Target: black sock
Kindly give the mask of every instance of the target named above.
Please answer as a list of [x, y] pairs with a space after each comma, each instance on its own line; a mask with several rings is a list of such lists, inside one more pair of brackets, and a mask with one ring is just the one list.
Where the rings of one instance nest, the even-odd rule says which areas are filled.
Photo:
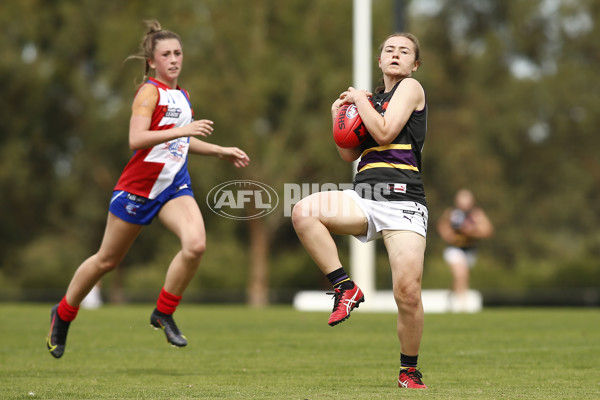
[[351, 289], [354, 287], [353, 281], [351, 281], [343, 267], [340, 268], [326, 275], [329, 281], [330, 281], [334, 288]]
[[418, 355], [414, 356], [408, 356], [404, 354], [401, 353], [400, 356], [401, 369], [415, 368], [417, 367]]

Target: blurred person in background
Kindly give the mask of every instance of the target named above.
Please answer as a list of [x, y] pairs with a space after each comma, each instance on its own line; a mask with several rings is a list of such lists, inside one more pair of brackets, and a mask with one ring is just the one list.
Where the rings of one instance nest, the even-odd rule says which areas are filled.
[[468, 298], [470, 270], [474, 267], [477, 257], [477, 245], [479, 240], [491, 237], [494, 233], [493, 225], [483, 209], [477, 206], [473, 193], [467, 189], [460, 189], [455, 195], [454, 206], [446, 209], [438, 220], [437, 225], [437, 230], [441, 237], [448, 246], [444, 250], [443, 256], [445, 261], [451, 269], [453, 279], [450, 302], [450, 310], [456, 312], [465, 312], [469, 310]]
[[[69, 326], [76, 316], [82, 301], [104, 275], [118, 267], [145, 224], [149, 225], [156, 217], [181, 240], [181, 248], [169, 265], [163, 287], [159, 294], [156, 306], [150, 317], [151, 326], [164, 330], [168, 343], [177, 347], [187, 346], [187, 341], [175, 323], [173, 316], [186, 288], [195, 274], [205, 249], [206, 236], [203, 218], [194, 198], [187, 166], [188, 154], [213, 156], [229, 161], [239, 168], [248, 166], [250, 160], [245, 152], [235, 147], [223, 147], [197, 139], [213, 134], [213, 122], [206, 119], [195, 120], [188, 92], [177, 86], [183, 62], [182, 42], [176, 33], [162, 29], [157, 20], [146, 21], [148, 29], [142, 41], [140, 54], [132, 57], [145, 60], [144, 83], [139, 87], [133, 101], [129, 130], [129, 146], [135, 152], [121, 175], [113, 191], [104, 235], [98, 252], [87, 259], [78, 267], [61, 301], [51, 309], [51, 326], [46, 342], [50, 353], [57, 359], [64, 353]], [[154, 70], [154, 77], [149, 77], [150, 70]]]

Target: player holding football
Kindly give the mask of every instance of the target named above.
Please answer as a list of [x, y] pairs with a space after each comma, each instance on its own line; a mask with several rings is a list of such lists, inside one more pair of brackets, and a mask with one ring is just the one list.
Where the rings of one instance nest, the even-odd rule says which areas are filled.
[[337, 147], [341, 158], [349, 163], [360, 158], [353, 190], [321, 192], [310, 195], [296, 204], [292, 213], [294, 227], [300, 240], [315, 262], [334, 287], [334, 307], [328, 322], [331, 327], [349, 318], [351, 311], [365, 299], [361, 289], [351, 280], [341, 264], [332, 234], [353, 235], [364, 242], [382, 237], [388, 253], [392, 273], [394, 297], [398, 308], [397, 332], [401, 347], [398, 387], [427, 388], [417, 367], [417, 362], [423, 330], [424, 315], [421, 297], [421, 287], [426, 239], [428, 213], [421, 176], [421, 152], [425, 141], [427, 110], [424, 91], [419, 82], [411, 77], [420, 65], [420, 49], [418, 39], [410, 33], [397, 33], [388, 37], [380, 47], [378, 62], [383, 75], [383, 87], [372, 96], [373, 106], [369, 99], [372, 93], [350, 87], [332, 103], [332, 116], [335, 124], [338, 110], [344, 103], [354, 103], [370, 135], [361, 145], [348, 149]]
[[[163, 329], [168, 342], [177, 347], [187, 346], [187, 342], [172, 317], [186, 288], [194, 275], [205, 250], [206, 238], [204, 223], [199, 207], [194, 199], [187, 164], [188, 153], [214, 156], [231, 162], [238, 168], [248, 166], [249, 159], [245, 152], [235, 147], [223, 147], [205, 142], [197, 138], [212, 135], [214, 122], [204, 119], [194, 120], [188, 93], [177, 85], [182, 66], [183, 54], [181, 40], [176, 33], [162, 29], [157, 20], [147, 21], [148, 30], [141, 44], [140, 58], [145, 60], [145, 82], [139, 87], [133, 103], [129, 129], [129, 144], [134, 153], [117, 183], [110, 204], [105, 233], [98, 252], [84, 261], [76, 271], [62, 300], [52, 308], [50, 332], [47, 338], [47, 346], [53, 357], [60, 358], [64, 353], [69, 326], [76, 316], [81, 302], [103, 276], [117, 267], [123, 259], [144, 225], [148, 225], [156, 217], [180, 239], [182, 247], [170, 263], [164, 284], [150, 318], [151, 326]], [[147, 77], [151, 68], [156, 77]]]
[[454, 207], [445, 209], [437, 223], [437, 230], [441, 237], [448, 245], [444, 251], [443, 256], [450, 268], [453, 276], [452, 291], [450, 299], [450, 310], [454, 312], [469, 312], [468, 300], [469, 280], [470, 271], [475, 265], [477, 258], [477, 245], [480, 240], [491, 237], [494, 233], [494, 226], [483, 209], [477, 206], [473, 192], [467, 189], [459, 189], [455, 195]]

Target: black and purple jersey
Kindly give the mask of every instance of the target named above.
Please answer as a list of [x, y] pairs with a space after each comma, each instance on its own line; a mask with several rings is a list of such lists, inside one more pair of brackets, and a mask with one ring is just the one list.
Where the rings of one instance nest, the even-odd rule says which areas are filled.
[[[374, 200], [381, 199], [392, 201], [414, 201], [426, 206], [425, 193], [421, 177], [421, 156], [427, 129], [427, 105], [422, 110], [413, 112], [404, 127], [390, 144], [380, 146], [370, 135], [361, 145], [361, 157], [358, 165], [354, 183], [355, 189], [361, 197]], [[375, 94], [372, 100], [376, 110], [383, 116], [392, 97], [398, 86], [399, 82], [390, 92]]]

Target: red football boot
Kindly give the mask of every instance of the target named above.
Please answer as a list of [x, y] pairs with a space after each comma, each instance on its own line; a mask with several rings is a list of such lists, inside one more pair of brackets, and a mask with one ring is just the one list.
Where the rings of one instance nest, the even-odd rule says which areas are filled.
[[364, 301], [364, 294], [355, 283], [354, 288], [350, 289], [335, 288], [334, 296], [334, 305], [328, 323], [331, 327], [338, 324], [349, 318], [351, 312], [354, 308], [358, 308], [360, 303]]
[[411, 368], [405, 369], [401, 369], [399, 374], [398, 383], [398, 387], [406, 388], [421, 389], [427, 389], [427, 387], [421, 380], [422, 376], [421, 372], [415, 368]]

